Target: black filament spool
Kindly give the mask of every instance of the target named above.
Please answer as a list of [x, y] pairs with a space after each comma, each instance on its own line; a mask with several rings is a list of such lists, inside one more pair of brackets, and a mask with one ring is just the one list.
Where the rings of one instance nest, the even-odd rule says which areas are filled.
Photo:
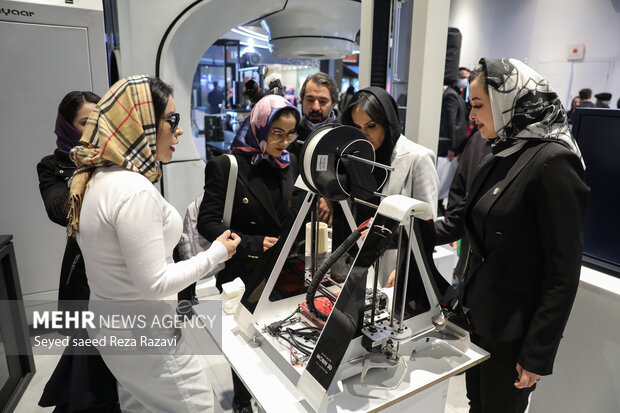
[[[371, 161], [376, 161], [373, 146], [362, 131], [354, 127], [346, 125], [324, 125], [313, 132], [306, 140], [300, 152], [299, 166], [301, 178], [311, 191], [317, 193], [330, 200], [337, 201], [348, 199], [355, 190], [355, 182], [370, 182], [375, 183], [372, 173], [374, 166], [358, 163], [354, 166], [356, 177], [351, 178], [349, 170], [345, 164], [354, 161], [343, 159], [343, 155], [351, 155]], [[376, 189], [365, 184], [367, 193], [372, 194]], [[353, 193], [357, 198], [359, 193]]]

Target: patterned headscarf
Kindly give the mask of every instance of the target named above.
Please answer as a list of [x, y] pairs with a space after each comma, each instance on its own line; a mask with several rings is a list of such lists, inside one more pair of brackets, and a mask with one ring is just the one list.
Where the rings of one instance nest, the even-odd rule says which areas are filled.
[[522, 62], [513, 58], [493, 59], [482, 58], [479, 62], [486, 70], [488, 89], [496, 132], [498, 137], [494, 144], [503, 149], [495, 156], [507, 156], [517, 151], [523, 147], [527, 140], [538, 139], [549, 141], [560, 141], [577, 154], [585, 167], [579, 148], [568, 127], [566, 112], [561, 103], [559, 98], [546, 79]]
[[286, 168], [290, 162], [290, 155], [288, 151], [284, 150], [278, 158], [273, 157], [265, 152], [267, 145], [268, 137], [272, 122], [278, 112], [285, 108], [293, 108], [296, 119], [296, 126], [299, 122], [300, 118], [300, 114], [296, 107], [283, 97], [278, 95], [267, 95], [257, 102], [237, 133], [232, 143], [231, 148], [231, 153], [238, 153], [253, 154], [251, 164], [256, 165], [264, 159], [268, 161], [271, 166], [281, 169]]
[[84, 146], [77, 146], [71, 150], [70, 157], [78, 167], [74, 173], [70, 190], [68, 236], [74, 236], [78, 233], [81, 203], [89, 180], [95, 168], [116, 165], [141, 174], [154, 183], [161, 178], [161, 171], [159, 162], [155, 160], [156, 144], [156, 121], [149, 83], [149, 75], [138, 75], [119, 80], [104, 96], [96, 106], [88, 120], [80, 142]]

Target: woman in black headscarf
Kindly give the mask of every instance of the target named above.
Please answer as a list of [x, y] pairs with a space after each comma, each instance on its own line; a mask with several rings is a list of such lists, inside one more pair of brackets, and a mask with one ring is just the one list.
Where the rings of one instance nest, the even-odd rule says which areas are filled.
[[[363, 132], [373, 145], [377, 162], [394, 167], [394, 171], [388, 175], [384, 169], [374, 168], [373, 173], [378, 185], [378, 191], [385, 195], [399, 194], [428, 203], [436, 214], [439, 181], [435, 166], [435, 154], [429, 149], [410, 140], [402, 134], [396, 102], [385, 90], [378, 87], [369, 87], [356, 92], [342, 115], [342, 124], [355, 126]], [[385, 285], [389, 275], [395, 267], [396, 250], [389, 250], [381, 261], [381, 266], [378, 270], [380, 285]], [[374, 209], [358, 204], [353, 204], [358, 225], [376, 214]], [[379, 205], [380, 199], [376, 197], [369, 201]], [[334, 221], [344, 222], [343, 218], [335, 217]]]
[[[57, 137], [56, 142], [57, 147], [53, 154], [45, 156], [37, 166], [39, 181], [39, 187], [49, 219], [65, 228], [68, 223], [66, 206], [69, 194], [69, 188], [67, 184], [76, 167], [69, 157], [70, 150], [79, 143], [87, 120], [101, 97], [89, 91], [73, 91], [66, 94], [59, 105], [54, 131]], [[67, 242], [61, 269], [59, 289], [59, 308], [64, 310], [65, 300], [89, 300], [89, 290], [86, 278], [83, 259], [76, 241], [70, 237]]]
[[466, 197], [463, 217], [464, 231], [470, 242], [464, 288], [464, 305], [467, 309], [472, 333], [472, 341], [491, 353], [491, 359], [467, 371], [467, 394], [470, 401], [470, 412], [524, 412], [530, 395], [541, 376], [551, 374], [555, 356], [578, 287], [583, 241], [583, 232], [589, 189], [584, 182], [584, 165], [578, 148], [568, 129], [566, 115], [558, 97], [545, 79], [526, 65], [515, 59], [483, 59], [470, 78], [471, 120], [475, 121], [483, 138], [491, 139], [493, 156], [485, 158], [478, 170]]
[[[78, 144], [89, 116], [101, 97], [89, 91], [73, 91], [66, 94], [59, 104], [54, 131], [56, 138], [56, 148], [53, 154], [45, 156], [37, 165], [40, 191], [47, 214], [51, 221], [63, 227], [67, 226], [68, 222], [66, 206], [69, 195], [69, 180], [76, 168], [69, 156], [70, 150]], [[67, 347], [46, 386], [38, 405], [43, 407], [56, 406], [56, 411], [112, 412], [119, 411], [116, 389], [117, 382], [99, 355], [73, 355], [73, 348]], [[58, 309], [63, 311], [86, 310], [90, 291], [88, 287], [84, 262], [79, 246], [74, 238], [68, 238], [61, 266], [58, 294]], [[62, 329], [58, 332], [69, 335], [73, 333], [72, 329]], [[81, 337], [82, 331], [73, 337]]]

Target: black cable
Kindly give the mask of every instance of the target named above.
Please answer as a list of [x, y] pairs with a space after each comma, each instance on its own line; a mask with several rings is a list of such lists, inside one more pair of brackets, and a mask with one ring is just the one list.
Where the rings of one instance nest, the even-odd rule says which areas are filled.
[[296, 336], [289, 331], [286, 332], [289, 334], [289, 338], [295, 343], [296, 348], [303, 348], [309, 351], [313, 350], [313, 347], [307, 345], [299, 342], [295, 337]]
[[325, 275], [331, 266], [354, 245], [361, 235], [360, 230], [355, 230], [344, 241], [330, 256], [325, 259], [315, 274], [308, 288], [306, 298], [306, 303], [309, 311], [319, 319], [323, 321], [327, 320], [328, 315], [317, 310], [314, 301], [316, 291], [319, 287]]
[[[333, 303], [336, 301], [337, 297], [334, 293], [321, 284], [320, 284], [318, 288], [319, 292], [320, 292]], [[299, 277], [305, 281], [305, 273], [304, 273], [296, 268], [290, 268], [289, 271], [293, 274]]]

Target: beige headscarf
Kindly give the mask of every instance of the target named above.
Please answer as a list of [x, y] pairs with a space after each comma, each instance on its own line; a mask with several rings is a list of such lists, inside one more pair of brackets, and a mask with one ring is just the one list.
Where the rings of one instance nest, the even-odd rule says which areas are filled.
[[80, 211], [83, 197], [90, 178], [95, 168], [114, 165], [142, 174], [152, 182], [157, 182], [161, 177], [160, 163], [155, 160], [156, 144], [156, 122], [148, 75], [138, 75], [119, 80], [103, 97], [96, 106], [88, 120], [80, 142], [82, 146], [75, 146], [70, 153], [70, 157], [78, 167], [73, 174], [69, 202], [69, 225], [67, 229], [68, 236], [74, 236], [78, 233]]

